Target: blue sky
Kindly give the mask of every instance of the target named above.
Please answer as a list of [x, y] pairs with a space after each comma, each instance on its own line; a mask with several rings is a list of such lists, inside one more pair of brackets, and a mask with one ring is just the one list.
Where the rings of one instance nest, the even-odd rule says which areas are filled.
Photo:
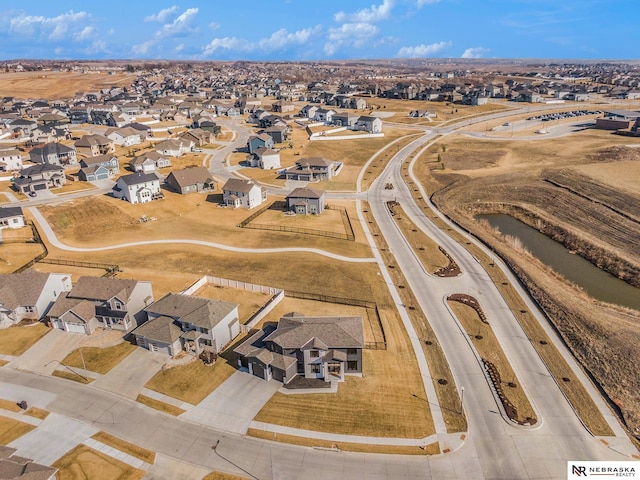
[[58, 0], [0, 3], [0, 59], [175, 59], [198, 60], [307, 60], [447, 57], [593, 59], [637, 59], [640, 55], [640, 2], [633, 0], [328, 0], [154, 1], [132, 1], [114, 0], [98, 2]]

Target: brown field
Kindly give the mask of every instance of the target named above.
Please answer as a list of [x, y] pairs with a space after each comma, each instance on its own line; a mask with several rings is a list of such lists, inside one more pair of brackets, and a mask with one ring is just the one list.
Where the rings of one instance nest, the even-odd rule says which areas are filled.
[[0, 246], [0, 273], [11, 273], [32, 260], [37, 256], [43, 252], [42, 245], [35, 243], [2, 243]]
[[47, 411], [36, 407], [30, 407], [29, 409], [24, 412], [24, 414], [38, 419], [43, 420], [47, 418], [50, 412]]
[[116, 459], [83, 445], [79, 445], [52, 464], [52, 466], [58, 469], [56, 476], [59, 480], [80, 480], [96, 478], [103, 480], [138, 480], [144, 478], [145, 472], [134, 468]]
[[327, 209], [320, 215], [287, 215], [283, 210], [269, 209], [252, 221], [250, 225], [266, 225], [273, 226], [277, 225], [286, 227], [308, 229], [343, 234], [350, 233], [345, 230], [342, 219], [342, 215], [340, 211]]
[[222, 472], [214, 471], [204, 477], [202, 480], [247, 480], [249, 477], [230, 474]]
[[490, 325], [482, 322], [477, 312], [471, 307], [455, 301], [448, 301], [449, 306], [469, 337], [480, 358], [495, 365], [500, 376], [503, 389], [505, 396], [516, 409], [518, 415], [512, 419], [520, 423], [524, 423], [536, 418], [536, 414], [514, 371], [492, 329]]
[[[289, 247], [306, 247], [323, 249], [347, 256], [368, 257], [370, 252], [364, 236], [359, 236], [356, 228], [356, 242], [313, 236], [298, 236], [283, 232], [270, 232], [238, 228], [237, 224], [253, 213], [243, 209], [222, 208], [218, 206], [219, 194], [203, 194], [181, 195], [165, 191], [166, 198], [145, 204], [135, 205], [106, 196], [78, 199], [60, 204], [42, 207], [41, 211], [61, 240], [69, 244], [89, 247], [122, 243], [125, 238], [129, 242], [159, 239], [170, 239], [183, 238], [217, 242], [227, 245], [241, 245], [248, 248]], [[138, 222], [143, 215], [152, 220], [145, 223]], [[161, 251], [166, 248], [162, 246], [151, 247]]]
[[135, 77], [122, 73], [116, 73], [112, 75], [104, 74], [89, 74], [65, 72], [41, 72], [26, 72], [0, 73], [0, 90], [4, 95], [22, 98], [41, 98], [50, 100], [73, 97], [76, 93], [91, 91], [118, 86], [129, 86]]
[[0, 409], [7, 410], [12, 412], [16, 412], [16, 413], [21, 411], [21, 409], [17, 404], [15, 401], [12, 401], [4, 399], [0, 399]]
[[636, 196], [640, 195], [640, 163], [636, 160], [631, 160], [602, 164], [590, 164], [574, 167], [574, 169], [592, 178], [596, 181], [618, 189], [624, 190]]
[[195, 296], [235, 303], [239, 304], [239, 314], [240, 324], [244, 324], [253, 314], [259, 310], [270, 297], [269, 295], [251, 291], [215, 285], [211, 284], [207, 284], [194, 293]]
[[125, 441], [106, 432], [100, 431], [92, 436], [92, 438], [137, 458], [149, 464], [153, 464], [155, 460], [155, 452], [150, 451], [139, 446]]
[[[638, 313], [596, 302], [532, 258], [472, 220], [477, 212], [501, 212], [511, 214], [550, 235], [554, 235], [569, 248], [632, 281], [638, 278], [638, 257], [632, 253], [638, 237], [638, 224], [628, 217], [638, 199], [635, 188], [621, 190], [614, 188], [621, 171], [631, 171], [632, 178], [640, 159], [640, 150], [619, 145], [640, 143], [639, 139], [616, 136], [604, 131], [587, 130], [562, 138], [529, 142], [486, 142], [452, 137], [446, 140], [446, 153], [437, 144], [416, 163], [415, 171], [438, 206], [453, 219], [479, 236], [497, 250], [526, 284], [578, 359], [594, 376], [611, 401], [618, 405], [631, 432], [640, 435], [640, 385], [636, 367], [632, 360], [640, 354], [634, 339], [638, 333]], [[589, 429], [604, 435], [610, 430], [578, 381], [572, 382], [573, 377], [566, 364], [548, 344], [533, 343], [565, 394]], [[516, 315], [530, 337], [546, 342], [541, 329], [513, 294], [511, 310], [525, 312]], [[481, 166], [483, 158], [491, 158], [496, 150], [506, 151], [486, 169]], [[492, 275], [498, 275], [481, 252], [474, 252]], [[430, 162], [437, 162], [438, 152], [442, 157], [445, 170], [432, 170]], [[571, 189], [554, 186], [548, 180], [559, 180], [570, 184]], [[445, 156], [450, 153], [455, 154], [451, 168]]]
[[32, 325], [22, 326], [15, 325], [8, 328], [0, 330], [0, 354], [19, 356], [39, 340], [43, 336], [50, 331], [43, 323], [37, 323]]
[[0, 445], [7, 445], [17, 439], [36, 428], [35, 426], [6, 417], [0, 415]]
[[281, 434], [260, 430], [250, 428], [247, 432], [248, 436], [279, 442], [311, 447], [315, 447], [330, 448], [342, 451], [369, 453], [404, 455], [434, 455], [440, 453], [439, 443], [435, 443], [421, 447], [372, 444], [360, 444], [344, 442], [335, 442], [310, 438]]

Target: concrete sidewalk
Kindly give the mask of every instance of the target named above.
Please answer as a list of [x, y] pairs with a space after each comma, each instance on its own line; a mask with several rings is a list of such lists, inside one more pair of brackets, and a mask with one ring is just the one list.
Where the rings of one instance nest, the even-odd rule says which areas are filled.
[[8, 364], [9, 367], [43, 374], [50, 375], [60, 366], [60, 362], [70, 353], [77, 348], [86, 339], [86, 335], [63, 332], [62, 330], [54, 329], [46, 334], [19, 357], [17, 357]]
[[90, 438], [82, 442], [84, 445], [102, 453], [110, 457], [114, 458], [135, 468], [146, 471], [150, 466], [150, 464], [138, 458], [121, 451], [92, 438]]

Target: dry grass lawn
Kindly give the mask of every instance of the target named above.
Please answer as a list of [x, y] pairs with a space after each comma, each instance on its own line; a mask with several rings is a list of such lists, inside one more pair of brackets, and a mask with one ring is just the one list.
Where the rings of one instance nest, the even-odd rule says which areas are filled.
[[65, 365], [78, 368], [83, 368], [101, 374], [106, 374], [137, 348], [135, 346], [124, 341], [116, 345], [104, 348], [92, 347], [85, 347], [73, 351], [63, 359], [62, 363]]
[[84, 384], [88, 384], [94, 381], [94, 378], [85, 377], [78, 373], [76, 373], [66, 370], [55, 370], [51, 375], [57, 377], [62, 378]]
[[0, 243], [0, 273], [12, 273], [20, 267], [26, 264], [43, 252], [42, 245], [35, 243]]
[[31, 407], [23, 413], [26, 415], [42, 420], [46, 419], [50, 412], [36, 407]]
[[89, 190], [97, 188], [94, 185], [88, 182], [80, 181], [68, 181], [65, 185], [59, 188], [58, 188], [51, 191], [57, 195], [63, 195], [76, 192]]
[[482, 322], [477, 312], [471, 307], [458, 302], [448, 301], [448, 304], [471, 340], [478, 354], [481, 358], [494, 364], [499, 372], [504, 393], [506, 397], [517, 410], [517, 422], [526, 422], [530, 418], [537, 418], [536, 414], [522, 386], [505, 354], [490, 325]]
[[343, 234], [348, 234], [343, 224], [342, 215], [340, 211], [327, 209], [320, 215], [287, 215], [284, 211], [273, 209], [269, 209], [252, 221], [250, 225], [276, 225], [285, 227], [305, 229]]
[[155, 452], [143, 448], [139, 446], [125, 441], [106, 432], [101, 431], [90, 437], [105, 444], [139, 459], [147, 463], [152, 464], [155, 462]]
[[[283, 247], [305, 247], [325, 249], [343, 255], [358, 257], [369, 257], [370, 250], [363, 237], [357, 237], [355, 242], [314, 236], [293, 236], [285, 232], [269, 232], [258, 230], [241, 229], [236, 226], [250, 214], [246, 209], [218, 208], [218, 195], [195, 194], [183, 195], [165, 192], [167, 198], [141, 205], [134, 205], [106, 196], [72, 200], [61, 204], [42, 207], [41, 211], [60, 239], [69, 244], [87, 247], [148, 240], [183, 238], [217, 242], [227, 245], [241, 245], [248, 248]], [[166, 250], [166, 246], [147, 246], [146, 250], [155, 250], [160, 253]], [[154, 220], [143, 223], [138, 220], [143, 216]]]
[[621, 189], [635, 195], [640, 195], [640, 163], [636, 160], [621, 161], [603, 164], [591, 164], [575, 167], [576, 170], [612, 187]]
[[20, 356], [43, 336], [49, 332], [49, 328], [42, 323], [38, 323], [22, 326], [17, 325], [4, 329], [0, 329], [0, 353], [7, 355]]
[[15, 401], [12, 401], [4, 399], [0, 399], [0, 409], [9, 411], [17, 413], [21, 411], [21, 409], [17, 404]]
[[152, 398], [141, 394], [139, 394], [136, 401], [156, 410], [166, 413], [173, 416], [178, 416], [186, 412], [185, 410], [170, 404]]
[[247, 436], [302, 446], [330, 448], [337, 449], [341, 451], [345, 451], [367, 453], [390, 454], [401, 455], [435, 455], [441, 453], [438, 442], [421, 447], [390, 445], [368, 444], [361, 444], [345, 442], [335, 442], [310, 438], [281, 434], [260, 430], [250, 428], [247, 432]]
[[21, 228], [9, 228], [3, 229], [1, 237], [3, 242], [8, 240], [19, 241], [25, 241], [33, 240], [33, 234], [32, 230], [30, 226], [26, 226]]
[[10, 443], [36, 428], [35, 426], [25, 423], [6, 417], [0, 415], [0, 445], [6, 445]]
[[249, 477], [235, 475], [222, 472], [214, 471], [204, 477], [202, 480], [247, 480]]
[[86, 74], [73, 72], [48, 72], [38, 71], [34, 72], [20, 72], [0, 73], [0, 90], [6, 95], [21, 98], [45, 98], [49, 100], [72, 97], [77, 92], [92, 91], [115, 86], [129, 86], [135, 77], [124, 73], [115, 73], [111, 75], [104, 73], [97, 73]]
[[240, 324], [244, 324], [254, 313], [258, 311], [271, 296], [263, 293], [209, 284], [208, 284], [203, 287], [194, 293], [195, 296], [235, 303], [239, 304], [239, 314]]
[[161, 370], [149, 380], [145, 387], [158, 392], [194, 405], [199, 403], [234, 373], [236, 369], [224, 357], [219, 357], [213, 365], [206, 365], [198, 359], [186, 364], [173, 367], [165, 370]]
[[112, 480], [137, 480], [141, 479], [145, 476], [145, 472], [134, 468], [116, 459], [83, 445], [78, 445], [62, 457], [55, 462], [52, 466], [59, 469], [55, 477], [59, 480], [82, 480], [89, 479]]
[[0, 367], [7, 365], [9, 362], [10, 361], [0, 359]]

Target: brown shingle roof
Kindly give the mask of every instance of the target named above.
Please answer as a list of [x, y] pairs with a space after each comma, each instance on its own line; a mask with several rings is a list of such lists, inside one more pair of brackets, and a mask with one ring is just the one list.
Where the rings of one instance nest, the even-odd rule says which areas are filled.
[[216, 300], [208, 299], [181, 294], [169, 293], [151, 305], [145, 308], [145, 311], [153, 314], [166, 316], [201, 327], [210, 329], [217, 325], [220, 321], [232, 311], [239, 306], [238, 304]]
[[174, 343], [183, 333], [180, 327], [175, 324], [173, 318], [165, 316], [160, 316], [143, 324], [134, 330], [132, 334], [142, 336], [149, 340], [153, 340], [169, 344]]
[[309, 317], [301, 316], [291, 317], [285, 316], [280, 319], [277, 330], [264, 339], [264, 341], [272, 341], [283, 348], [300, 348], [315, 337], [330, 348], [364, 348], [364, 338], [362, 317]]
[[86, 322], [95, 317], [95, 305], [87, 300], [74, 298], [69, 298], [68, 293], [64, 291], [58, 298], [47, 314], [48, 317], [53, 318], [59, 317], [70, 311]]
[[68, 296], [72, 298], [91, 299], [105, 301], [117, 296], [122, 301], [127, 302], [133, 290], [138, 282], [135, 280], [84, 276], [79, 278], [76, 284], [69, 293]]
[[35, 305], [49, 277], [50, 273], [42, 273], [31, 269], [28, 269], [20, 273], [0, 275], [0, 303], [4, 305], [12, 310], [20, 306], [31, 306]]
[[251, 189], [257, 186], [254, 182], [248, 180], [233, 178], [229, 178], [223, 187], [223, 191], [230, 191], [235, 192], [250, 193]]
[[169, 174], [166, 181], [169, 182], [170, 177], [172, 177], [178, 185], [182, 188], [186, 186], [194, 185], [200, 183], [213, 183], [213, 178], [210, 172], [204, 166], [197, 166], [174, 171]]

